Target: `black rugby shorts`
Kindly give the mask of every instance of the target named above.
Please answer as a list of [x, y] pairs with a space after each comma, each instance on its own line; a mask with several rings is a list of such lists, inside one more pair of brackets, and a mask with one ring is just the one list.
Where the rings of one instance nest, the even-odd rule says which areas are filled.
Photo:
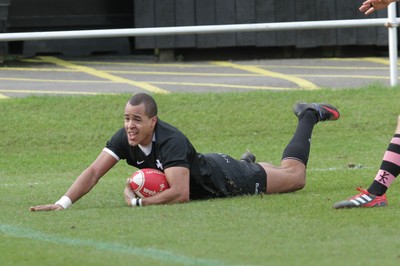
[[213, 173], [214, 178], [223, 179], [228, 186], [224, 188], [228, 190], [227, 192], [230, 196], [247, 195], [266, 193], [266, 181], [267, 175], [263, 167], [256, 163], [249, 163], [245, 161], [237, 160], [228, 155], [219, 153], [213, 153], [204, 155], [213, 166], [214, 170]]

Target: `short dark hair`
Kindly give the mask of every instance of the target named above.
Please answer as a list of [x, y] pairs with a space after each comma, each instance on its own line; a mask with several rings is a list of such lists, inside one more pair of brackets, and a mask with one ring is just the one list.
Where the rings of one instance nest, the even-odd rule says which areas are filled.
[[149, 95], [145, 93], [139, 93], [132, 96], [129, 101], [129, 104], [133, 106], [136, 106], [141, 104], [144, 103], [145, 107], [145, 112], [148, 117], [152, 117], [157, 116], [158, 110], [157, 105], [154, 99]]

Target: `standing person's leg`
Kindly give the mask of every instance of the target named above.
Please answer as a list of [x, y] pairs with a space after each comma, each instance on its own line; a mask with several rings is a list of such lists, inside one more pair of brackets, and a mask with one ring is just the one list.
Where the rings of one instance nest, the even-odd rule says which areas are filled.
[[305, 186], [306, 178], [306, 164], [307, 166], [310, 150], [312, 132], [315, 124], [319, 122], [339, 119], [340, 115], [339, 111], [333, 106], [326, 104], [318, 104], [314, 103], [310, 104], [303, 103], [299, 103], [294, 106], [293, 110], [298, 118], [298, 124], [293, 137], [284, 150], [280, 167], [265, 163], [259, 163], [265, 170], [267, 174], [267, 193], [281, 193], [295, 191], [301, 189]]
[[371, 185], [368, 189], [368, 192], [375, 195], [381, 196], [386, 193], [387, 190], [395, 179], [400, 173], [400, 115], [397, 120], [397, 127], [394, 135], [385, 153], [379, 170], [376, 175], [375, 179]]
[[361, 192], [347, 200], [337, 202], [333, 207], [337, 209], [343, 208], [364, 207], [378, 207], [387, 206], [387, 201], [385, 193], [395, 179], [400, 173], [400, 116], [398, 116], [397, 123], [397, 127], [393, 136], [384, 155], [380, 168], [377, 173], [373, 182], [367, 190], [359, 188], [357, 189]]

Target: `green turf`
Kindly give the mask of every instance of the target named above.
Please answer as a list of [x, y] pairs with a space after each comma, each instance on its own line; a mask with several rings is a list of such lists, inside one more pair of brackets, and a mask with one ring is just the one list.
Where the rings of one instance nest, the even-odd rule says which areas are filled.
[[[367, 88], [292, 92], [267, 92], [154, 95], [158, 103], [160, 118], [177, 126], [189, 137], [199, 152], [224, 152], [238, 158], [246, 149], [252, 150], [260, 161], [279, 163], [283, 149], [291, 137], [296, 125], [296, 118], [290, 109], [296, 101], [330, 102], [340, 109], [342, 116], [339, 121], [318, 124], [314, 131], [306, 188], [296, 193], [200, 201], [168, 206], [152, 206], [136, 209], [126, 207], [122, 195], [125, 179], [135, 170], [122, 162], [109, 172], [91, 192], [66, 211], [32, 213], [27, 210], [33, 205], [51, 203], [59, 199], [77, 176], [89, 165], [102, 149], [109, 138], [123, 123], [123, 108], [130, 95], [79, 97], [34, 97], [0, 100], [0, 265], [374, 265], [400, 265], [400, 193], [399, 185], [395, 183], [388, 192], [389, 208], [374, 209], [334, 210], [332, 204], [356, 193], [355, 187], [369, 185], [373, 179], [389, 141], [392, 137], [400, 110], [400, 89], [374, 85]], [[347, 164], [355, 164], [357, 168], [349, 168]]]

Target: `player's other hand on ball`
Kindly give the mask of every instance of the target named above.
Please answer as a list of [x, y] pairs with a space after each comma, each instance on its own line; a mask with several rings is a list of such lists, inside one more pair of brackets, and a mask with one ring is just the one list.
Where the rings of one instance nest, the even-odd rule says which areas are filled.
[[47, 205], [41, 205], [30, 207], [30, 211], [52, 211], [63, 210], [65, 209], [61, 206], [57, 204], [49, 204]]
[[124, 194], [124, 198], [128, 206], [131, 206], [131, 200], [136, 197], [135, 193], [133, 192], [130, 186], [129, 178], [128, 177], [126, 188], [125, 186]]

